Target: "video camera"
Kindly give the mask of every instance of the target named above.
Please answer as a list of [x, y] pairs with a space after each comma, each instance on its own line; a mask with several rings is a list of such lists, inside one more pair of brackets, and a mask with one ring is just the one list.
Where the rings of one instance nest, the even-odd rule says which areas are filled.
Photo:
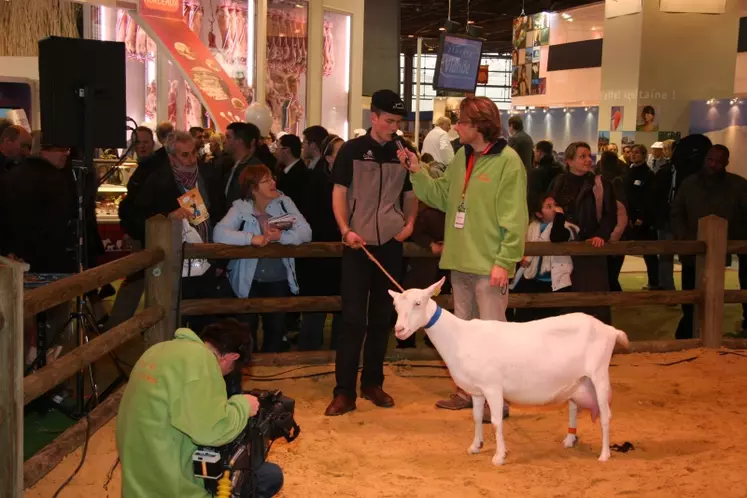
[[[193, 455], [193, 470], [195, 476], [204, 479], [205, 488], [214, 495], [236, 498], [253, 496], [255, 485], [254, 473], [265, 461], [273, 442], [281, 437], [292, 443], [300, 434], [300, 428], [294, 419], [295, 400], [284, 395], [278, 390], [259, 390], [241, 391], [240, 376], [226, 379], [228, 396], [242, 392], [256, 397], [259, 401], [259, 409], [256, 415], [250, 418], [245, 429], [232, 442], [220, 447], [200, 446]], [[221, 481], [227, 471], [230, 482], [230, 494], [225, 494], [227, 485]]]

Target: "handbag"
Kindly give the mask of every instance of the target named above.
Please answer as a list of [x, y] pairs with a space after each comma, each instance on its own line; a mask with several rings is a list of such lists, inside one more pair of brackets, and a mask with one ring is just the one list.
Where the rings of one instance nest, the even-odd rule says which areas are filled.
[[[182, 277], [202, 276], [210, 268], [210, 264], [207, 259], [183, 259]], [[201, 237], [195, 228], [184, 218], [182, 221], [182, 241], [186, 243], [203, 243]]]

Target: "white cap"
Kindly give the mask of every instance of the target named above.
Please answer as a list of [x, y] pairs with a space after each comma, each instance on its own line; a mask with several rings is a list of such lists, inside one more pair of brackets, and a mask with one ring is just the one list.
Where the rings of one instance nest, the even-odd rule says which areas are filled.
[[653, 143], [650, 148], [653, 149], [663, 149], [663, 142], [658, 141], [654, 143]]

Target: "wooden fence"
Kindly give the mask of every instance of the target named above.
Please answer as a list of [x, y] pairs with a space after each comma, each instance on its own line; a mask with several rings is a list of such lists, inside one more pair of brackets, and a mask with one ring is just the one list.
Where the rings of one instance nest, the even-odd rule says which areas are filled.
[[[148, 345], [170, 339], [179, 321], [179, 315], [224, 314], [276, 311], [336, 311], [340, 309], [340, 297], [307, 297], [179, 300], [182, 257], [222, 259], [277, 257], [316, 258], [341, 257], [343, 247], [338, 243], [313, 243], [300, 246], [239, 247], [216, 244], [181, 244], [181, 224], [158, 216], [148, 221], [146, 233], [147, 244], [143, 251], [28, 292], [23, 292], [23, 275], [20, 265], [0, 257], [0, 358], [9, 368], [0, 370], [0, 444], [5, 450], [0, 453], [0, 496], [16, 498], [53, 468], [65, 456], [84, 442], [86, 429], [83, 421], [73, 426], [27, 462], [23, 462], [23, 407], [73, 375], [143, 332]], [[696, 340], [632, 342], [629, 352], [663, 352], [700, 347], [747, 349], [747, 340], [722, 338], [724, 303], [747, 303], [747, 291], [724, 291], [726, 255], [747, 253], [747, 241], [727, 241], [727, 222], [717, 216], [700, 219], [697, 241], [616, 242], [597, 249], [580, 242], [551, 244], [528, 243], [524, 254], [532, 256], [568, 255], [576, 256], [677, 254], [696, 257], [696, 289], [684, 291], [535, 294], [510, 294], [509, 307], [628, 306], [666, 304], [694, 304], [696, 308]], [[23, 320], [113, 281], [146, 269], [146, 305], [145, 310], [27, 377], [23, 378]], [[254, 365], [318, 364], [334, 361], [332, 350], [254, 355]], [[115, 416], [121, 393], [120, 389], [90, 413], [91, 434]], [[436, 350], [398, 350], [391, 359], [428, 360], [439, 359]], [[409, 243], [405, 245], [405, 257], [432, 258], [431, 252]], [[452, 299], [449, 294], [436, 298], [442, 306], [452, 307]]]

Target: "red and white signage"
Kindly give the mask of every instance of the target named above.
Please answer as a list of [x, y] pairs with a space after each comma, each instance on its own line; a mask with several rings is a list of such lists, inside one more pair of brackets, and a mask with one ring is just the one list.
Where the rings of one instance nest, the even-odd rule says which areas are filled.
[[158, 43], [159, 47], [168, 51], [172, 60], [191, 83], [193, 88], [210, 115], [217, 129], [223, 131], [231, 122], [243, 121], [248, 104], [243, 94], [231, 77], [227, 74], [208, 48], [182, 19], [182, 0], [141, 0], [137, 21], [150, 37]]

